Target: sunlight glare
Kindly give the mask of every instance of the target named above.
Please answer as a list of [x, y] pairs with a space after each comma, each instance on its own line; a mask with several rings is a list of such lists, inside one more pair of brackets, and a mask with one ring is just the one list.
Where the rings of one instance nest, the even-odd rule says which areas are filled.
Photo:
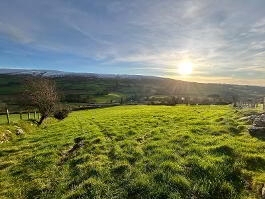
[[179, 74], [183, 75], [187, 75], [192, 73], [192, 62], [183, 62], [179, 64], [179, 66], [178, 70]]

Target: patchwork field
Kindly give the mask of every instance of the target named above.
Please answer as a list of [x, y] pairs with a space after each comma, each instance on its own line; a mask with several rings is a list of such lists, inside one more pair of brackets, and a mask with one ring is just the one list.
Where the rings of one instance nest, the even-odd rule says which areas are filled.
[[265, 139], [252, 137], [247, 133], [247, 124], [238, 121], [243, 113], [227, 106], [122, 106], [110, 108], [73, 112], [63, 121], [49, 119], [39, 128], [25, 121], [19, 121], [10, 125], [0, 125], [1, 134], [7, 129], [15, 131], [17, 125], [26, 131], [25, 135], [17, 136], [13, 134], [11, 141], [0, 144], [0, 198], [53, 198], [138, 199], [148, 198], [152, 199], [203, 198], [259, 198], [265, 178]]

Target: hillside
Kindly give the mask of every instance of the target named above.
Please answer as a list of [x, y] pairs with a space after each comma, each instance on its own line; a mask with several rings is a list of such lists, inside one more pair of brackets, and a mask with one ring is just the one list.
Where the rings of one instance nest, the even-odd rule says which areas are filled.
[[66, 73], [58, 71], [39, 71], [17, 70], [1, 70], [0, 71], [0, 103], [3, 103], [17, 105], [17, 95], [22, 91], [21, 83], [26, 76], [31, 75], [40, 75], [53, 78], [57, 83], [58, 89], [64, 102], [69, 103], [101, 103], [120, 102], [121, 98], [123, 97], [129, 100], [141, 102], [157, 97], [175, 96], [181, 98], [181, 97], [204, 100], [213, 99], [223, 102], [231, 103], [234, 97], [235, 99], [243, 101], [251, 101], [255, 100], [261, 101], [262, 97], [265, 96], [265, 87], [222, 84], [207, 84], [181, 81], [165, 78], [132, 75], [108, 75], [72, 73]]
[[41, 127], [37, 128], [21, 121], [7, 126], [0, 126], [1, 135], [4, 127], [13, 132], [19, 126], [26, 131], [25, 135], [14, 136], [12, 141], [1, 144], [0, 159], [0, 198], [61, 198], [68, 199], [81, 198], [124, 199], [141, 198], [186, 199], [195, 198], [200, 199], [227, 198], [231, 199], [248, 198], [258, 198], [265, 178], [265, 147], [264, 140], [250, 136], [247, 131], [245, 122], [237, 121], [241, 114], [228, 106], [122, 106], [109, 108], [74, 112], [67, 118], [60, 122], [50, 118]]

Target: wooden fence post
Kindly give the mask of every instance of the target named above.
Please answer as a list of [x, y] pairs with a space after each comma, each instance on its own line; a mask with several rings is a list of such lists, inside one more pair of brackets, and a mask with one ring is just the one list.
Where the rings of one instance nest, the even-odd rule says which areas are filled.
[[28, 112], [28, 121], [30, 118], [30, 112]]
[[7, 108], [6, 110], [7, 119], [8, 125], [10, 123], [9, 112]]
[[34, 113], [34, 118], [36, 121], [36, 110]]
[[20, 111], [20, 120], [22, 120], [22, 113]]
[[181, 99], [182, 104], [184, 104], [184, 102], [185, 98], [183, 96]]

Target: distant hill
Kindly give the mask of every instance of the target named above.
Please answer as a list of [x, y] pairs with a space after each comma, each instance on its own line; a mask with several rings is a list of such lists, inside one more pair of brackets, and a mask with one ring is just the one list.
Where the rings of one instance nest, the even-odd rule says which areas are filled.
[[235, 98], [242, 101], [261, 100], [264, 95], [265, 97], [265, 87], [241, 85], [219, 84], [212, 84], [189, 82], [160, 77], [133, 75], [111, 75], [87, 73], [73, 73], [49, 70], [33, 70], [11, 69], [0, 69], [0, 103], [13, 104], [13, 105], [17, 104], [17, 99], [22, 90], [21, 85], [22, 81], [25, 77], [30, 75], [39, 76], [43, 76], [52, 78], [56, 81], [59, 91], [63, 97], [63, 101], [67, 103], [99, 103], [118, 102], [122, 98], [124, 98], [135, 101], [143, 101], [155, 98], [170, 96], [190, 98], [211, 99], [228, 102], [232, 102]]
[[149, 78], [154, 79], [161, 79], [160, 77], [150, 76], [134, 75], [106, 74], [86, 73], [80, 73], [68, 72], [53, 70], [37, 70], [17, 69], [1, 69], [0, 67], [0, 76], [1, 74], [10, 75], [31, 75], [36, 76], [53, 77], [57, 77], [72, 76], [77, 77], [75, 76], [82, 77], [88, 77], [107, 78], [115, 78], [120, 77], [118, 78], [135, 79]]

